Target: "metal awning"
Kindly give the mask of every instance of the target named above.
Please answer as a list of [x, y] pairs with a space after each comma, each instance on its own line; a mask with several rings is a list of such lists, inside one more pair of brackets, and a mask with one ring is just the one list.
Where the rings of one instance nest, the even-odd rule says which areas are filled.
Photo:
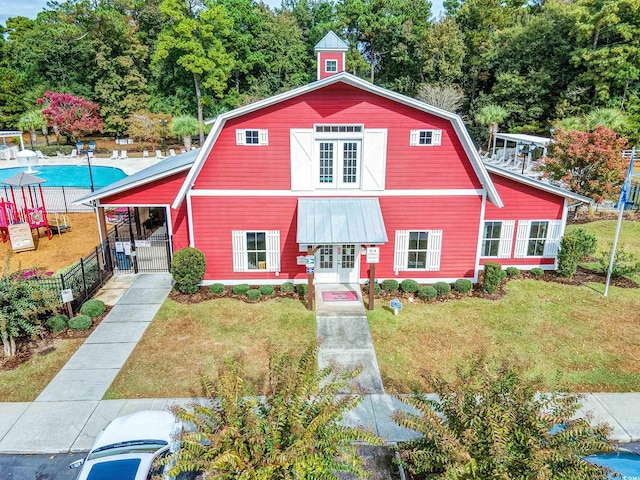
[[299, 198], [298, 205], [297, 240], [298, 244], [313, 245], [340, 244], [382, 244], [387, 242], [388, 240], [379, 202], [377, 198]]

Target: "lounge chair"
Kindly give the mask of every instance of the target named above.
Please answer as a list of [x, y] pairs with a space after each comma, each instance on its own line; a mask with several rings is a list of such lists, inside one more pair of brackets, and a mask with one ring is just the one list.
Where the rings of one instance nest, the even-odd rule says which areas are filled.
[[174, 149], [169, 149], [169, 152], [170, 156], [174, 157], [175, 155], [176, 157], [176, 153]]
[[163, 159], [165, 158], [161, 150], [156, 150], [155, 153], [155, 157], [158, 159]]
[[187, 152], [185, 148], [181, 148], [181, 153], [186, 153]]
[[49, 222], [49, 227], [52, 233], [57, 233], [60, 237], [62, 233], [69, 231], [71, 227], [67, 216], [63, 214], [60, 214], [56, 212]]
[[110, 159], [115, 160], [117, 160], [119, 158], [119, 154], [118, 150], [113, 150], [112, 157], [111, 155]]
[[121, 153], [119, 159], [128, 159], [127, 151], [125, 150], [121, 150]]
[[79, 151], [75, 148], [71, 150], [70, 158], [77, 158], [79, 157], [78, 152]]
[[149, 154], [148, 150], [143, 150], [142, 157], [145, 158], [149, 158]]
[[38, 159], [45, 159], [49, 157], [45, 155], [44, 155], [42, 151], [38, 150], [35, 151]]

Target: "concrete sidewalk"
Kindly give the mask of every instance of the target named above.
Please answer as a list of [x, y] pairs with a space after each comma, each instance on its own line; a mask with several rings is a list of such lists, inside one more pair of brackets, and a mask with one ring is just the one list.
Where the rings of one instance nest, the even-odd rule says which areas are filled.
[[65, 451], [67, 443], [72, 445], [86, 426], [104, 395], [169, 293], [173, 280], [169, 274], [144, 274], [131, 278], [117, 279], [109, 285], [115, 285], [119, 299], [110, 312], [36, 399], [33, 403], [0, 403], [0, 452], [46, 452], [52, 447], [51, 453]]

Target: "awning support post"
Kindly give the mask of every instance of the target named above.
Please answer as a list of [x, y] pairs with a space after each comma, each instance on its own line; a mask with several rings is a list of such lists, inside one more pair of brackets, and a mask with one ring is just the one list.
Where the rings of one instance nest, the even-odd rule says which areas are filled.
[[[315, 293], [314, 291], [314, 287], [313, 283], [314, 273], [308, 273], [307, 276], [308, 285], [307, 294], [307, 307], [308, 311], [313, 311], [313, 301]], [[308, 244], [307, 251], [307, 256], [311, 256], [315, 254], [315, 252], [312, 246]]]
[[369, 295], [368, 310], [374, 310], [375, 285], [375, 270], [376, 264], [374, 263], [369, 264], [370, 269], [369, 284]]

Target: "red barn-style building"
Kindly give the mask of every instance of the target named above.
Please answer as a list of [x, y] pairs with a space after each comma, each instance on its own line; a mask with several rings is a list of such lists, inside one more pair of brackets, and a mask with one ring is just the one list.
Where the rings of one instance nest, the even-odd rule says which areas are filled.
[[359, 283], [370, 277], [364, 253], [368, 245], [380, 247], [375, 278], [411, 278], [423, 283], [467, 278], [475, 281], [485, 261], [495, 261], [507, 267], [554, 269], [559, 242], [564, 232], [569, 202], [589, 202], [587, 198], [500, 167], [484, 164], [459, 116], [380, 87], [344, 72], [345, 45], [331, 32], [318, 45], [318, 81], [218, 116], [202, 148], [164, 161], [84, 198], [97, 200], [99, 207], [148, 206], [164, 208], [172, 251], [188, 246], [200, 249], [207, 258], [206, 283], [275, 283], [307, 281], [305, 266], [298, 261], [311, 247], [315, 257], [315, 283]]

